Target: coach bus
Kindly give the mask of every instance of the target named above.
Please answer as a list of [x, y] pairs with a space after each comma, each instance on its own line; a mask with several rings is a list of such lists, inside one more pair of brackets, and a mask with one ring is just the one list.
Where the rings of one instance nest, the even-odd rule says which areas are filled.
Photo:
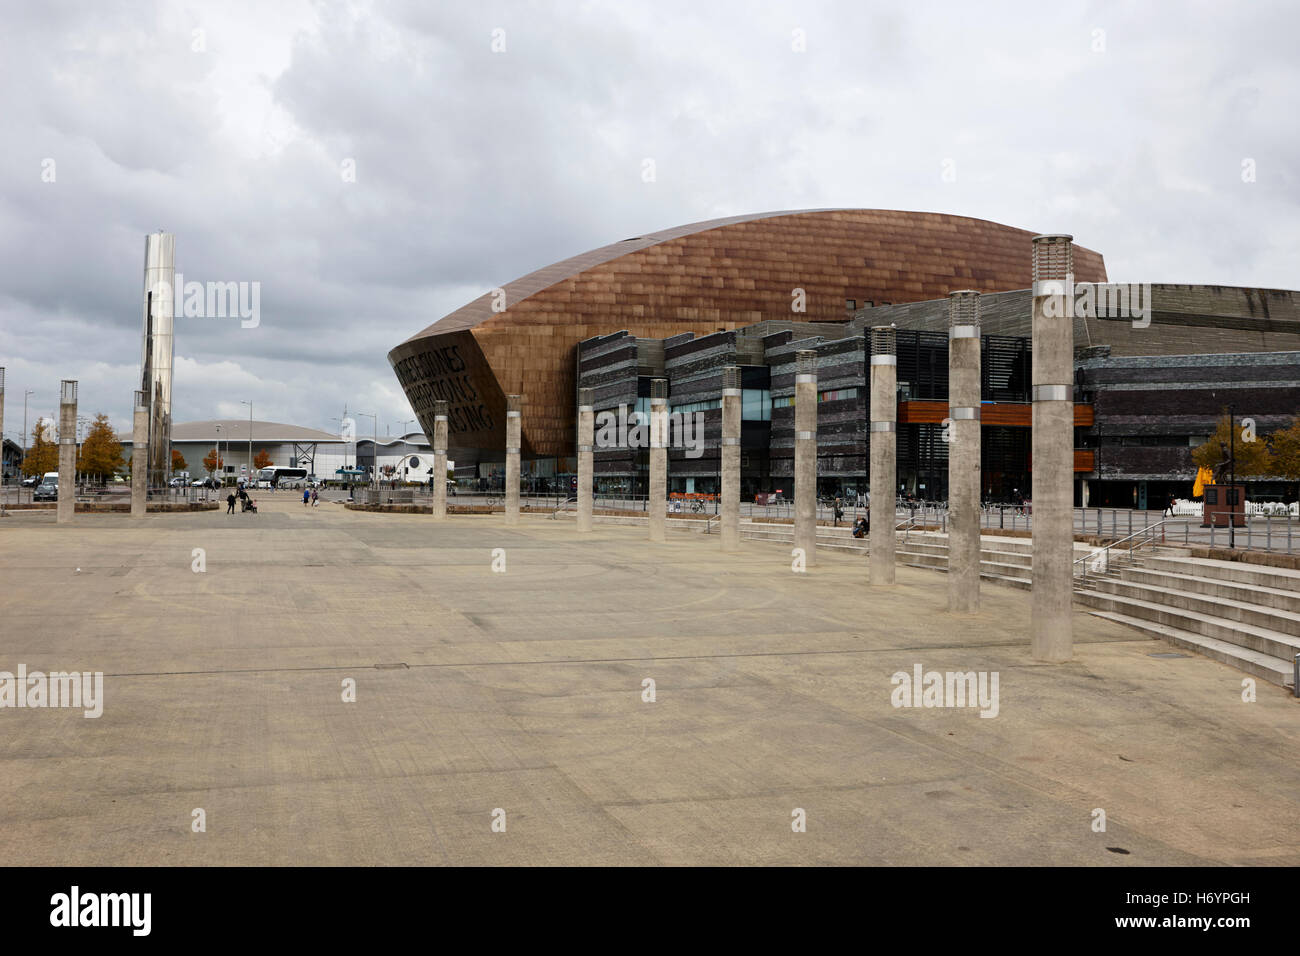
[[302, 468], [272, 466], [259, 470], [258, 475], [258, 487], [290, 487], [304, 483], [309, 477], [307, 470]]

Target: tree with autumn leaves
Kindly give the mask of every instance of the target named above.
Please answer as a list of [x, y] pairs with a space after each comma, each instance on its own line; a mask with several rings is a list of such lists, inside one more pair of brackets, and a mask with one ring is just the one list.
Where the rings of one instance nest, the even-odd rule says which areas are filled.
[[257, 452], [253, 460], [254, 467], [259, 470], [269, 467], [273, 464], [273, 457], [264, 449]]
[[[1289, 426], [1267, 436], [1254, 434], [1253, 426], [1242, 424], [1248, 419], [1238, 418], [1233, 422], [1225, 411], [1213, 435], [1203, 444], [1192, 451], [1192, 458], [1197, 466], [1213, 470], [1228, 459], [1230, 454], [1235, 455], [1235, 474], [1236, 478], [1259, 477], [1279, 477], [1291, 480], [1300, 480], [1300, 413]], [[1234, 423], [1237, 430], [1233, 434]]]
[[43, 419], [38, 419], [33, 428], [31, 445], [28, 449], [22, 465], [22, 471], [26, 476], [40, 475], [58, 470], [59, 459], [57, 443], [50, 437], [50, 428]]
[[202, 460], [203, 467], [211, 474], [224, 467], [224, 459], [218, 455], [217, 449], [213, 448]]
[[102, 482], [116, 474], [124, 467], [121, 444], [110, 423], [107, 415], [101, 413], [96, 416], [81, 444], [76, 466], [79, 473]]

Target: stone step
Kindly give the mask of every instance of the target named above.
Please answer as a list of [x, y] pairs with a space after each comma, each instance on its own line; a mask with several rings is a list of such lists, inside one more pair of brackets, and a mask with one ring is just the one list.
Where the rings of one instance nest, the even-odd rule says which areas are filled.
[[[1155, 585], [1110, 577], [1097, 579], [1095, 589], [1104, 593], [1111, 593], [1208, 615], [1287, 634], [1300, 634], [1300, 613], [1262, 606], [1252, 600], [1236, 600], [1201, 594], [1194, 591], [1165, 584]], [[1296, 648], [1300, 651], [1300, 637]]]
[[1272, 629], [1222, 618], [1216, 615], [1193, 610], [1186, 610], [1166, 604], [1098, 591], [1080, 591], [1075, 593], [1078, 601], [1094, 609], [1118, 613], [1131, 617], [1150, 621], [1211, 639], [1224, 642], [1274, 658], [1290, 666], [1290, 660], [1300, 649], [1300, 638]]
[[1285, 687], [1293, 687], [1293, 668], [1291, 663], [1229, 642], [1212, 638], [1173, 626], [1113, 611], [1093, 610], [1091, 614], [1129, 627], [1182, 648], [1192, 650], [1212, 659], [1229, 665], [1260, 679]]
[[1266, 586], [1241, 584], [1210, 577], [1157, 570], [1143, 566], [1129, 568], [1121, 568], [1118, 573], [1123, 580], [1249, 603], [1300, 614], [1300, 593]]
[[[1032, 590], [1032, 579], [1023, 573], [1029, 569], [1020, 566], [988, 562], [981, 562], [980, 576], [982, 580], [1026, 590]], [[938, 558], [934, 555], [901, 550], [896, 552], [896, 560], [899, 565], [947, 572], [947, 558]]]
[[1241, 584], [1274, 588], [1300, 594], [1300, 571], [1255, 564], [1209, 559], [1167, 556], [1152, 556], [1145, 559], [1144, 566], [1150, 569], [1190, 575]]

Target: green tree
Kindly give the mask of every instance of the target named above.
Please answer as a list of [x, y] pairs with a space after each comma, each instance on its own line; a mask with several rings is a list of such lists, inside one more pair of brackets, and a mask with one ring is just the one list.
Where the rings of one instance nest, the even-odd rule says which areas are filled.
[[1225, 410], [1213, 435], [1203, 444], [1192, 451], [1192, 458], [1198, 466], [1214, 469], [1227, 460], [1230, 452], [1235, 452], [1235, 474], [1237, 478], [1270, 475], [1273, 467], [1267, 440], [1261, 435], [1251, 437], [1243, 425], [1241, 416], [1235, 419], [1236, 433], [1232, 432], [1233, 423]]
[[122, 447], [110, 423], [107, 414], [97, 414], [83, 441], [77, 463], [77, 469], [82, 473], [102, 481], [112, 476], [123, 466]]
[[32, 441], [21, 469], [26, 476], [40, 475], [58, 470], [58, 449], [56, 443], [49, 437], [48, 428], [43, 419], [38, 419], [32, 431]]

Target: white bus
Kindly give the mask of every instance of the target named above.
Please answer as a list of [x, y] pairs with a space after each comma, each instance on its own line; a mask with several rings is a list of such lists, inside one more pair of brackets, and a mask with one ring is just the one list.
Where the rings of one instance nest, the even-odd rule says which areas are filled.
[[298, 468], [272, 466], [259, 470], [258, 475], [258, 487], [289, 487], [300, 486], [308, 480], [309, 476], [306, 469]]

